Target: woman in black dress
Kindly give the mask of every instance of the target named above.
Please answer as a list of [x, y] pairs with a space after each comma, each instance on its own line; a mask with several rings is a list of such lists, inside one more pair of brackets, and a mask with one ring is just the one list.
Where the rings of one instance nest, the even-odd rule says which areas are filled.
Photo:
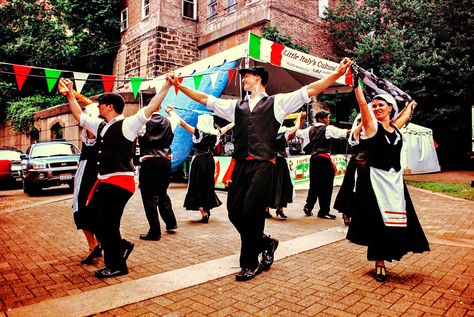
[[400, 116], [396, 117], [396, 103], [393, 97], [387, 94], [375, 96], [372, 101], [372, 112], [366, 101], [361, 87], [357, 87], [355, 91], [362, 117], [363, 135], [367, 152], [367, 157], [365, 166], [358, 175], [356, 187], [356, 207], [347, 236], [350, 241], [357, 244], [368, 246], [367, 257], [369, 261], [375, 261], [376, 271], [376, 280], [384, 283], [387, 279], [385, 261], [400, 260], [407, 252], [421, 253], [429, 250], [429, 245], [418, 219], [404, 181], [400, 161], [400, 155], [403, 139], [399, 129], [407, 122], [416, 103], [411, 101]]
[[[180, 125], [187, 131], [192, 134], [194, 154], [191, 163], [189, 177], [188, 188], [184, 202], [184, 206], [188, 210], [200, 210], [202, 218], [199, 222], [204, 223], [208, 223], [211, 209], [220, 206], [222, 203], [217, 196], [215, 192], [215, 164], [213, 156], [213, 149], [218, 144], [220, 136], [232, 128], [233, 124], [228, 125], [219, 130], [214, 127], [214, 121], [212, 115], [204, 114], [198, 116], [198, 122], [196, 128], [193, 127], [180, 118], [179, 119]], [[170, 116], [178, 116], [173, 110], [172, 106], [167, 106], [165, 110]]]

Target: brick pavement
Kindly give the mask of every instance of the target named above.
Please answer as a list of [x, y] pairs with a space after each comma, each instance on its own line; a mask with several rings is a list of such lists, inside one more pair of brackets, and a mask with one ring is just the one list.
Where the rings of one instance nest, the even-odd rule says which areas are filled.
[[[411, 255], [388, 266], [390, 281], [384, 285], [373, 281], [372, 264], [365, 261], [365, 249], [351, 244], [344, 240], [277, 261], [271, 271], [248, 283], [235, 283], [232, 275], [103, 313], [105, 315], [135, 316], [140, 315], [211, 315], [215, 316], [236, 315], [277, 315], [281, 316], [302, 315], [393, 315], [474, 315], [473, 299], [474, 251], [472, 240], [474, 235], [474, 203], [410, 189], [421, 222], [430, 240], [434, 239], [431, 252], [420, 255]], [[176, 235], [164, 234], [160, 242], [147, 242], [138, 240], [138, 234], [146, 231], [147, 226], [138, 191], [127, 206], [122, 225], [123, 235], [137, 244], [129, 260], [130, 275], [106, 280], [95, 279], [91, 273], [101, 265], [81, 266], [78, 261], [86, 252], [86, 245], [81, 233], [75, 230], [69, 206], [70, 199], [42, 206], [0, 214], [0, 305], [2, 311], [8, 315], [9, 309], [79, 293], [182, 268], [238, 253], [240, 245], [237, 234], [228, 220], [224, 206], [215, 209], [208, 225], [198, 224], [199, 214], [186, 211], [181, 207], [185, 190], [181, 188], [170, 189], [180, 227]], [[296, 203], [291, 205], [287, 212], [289, 220], [273, 219], [267, 222], [267, 231], [285, 241], [341, 225], [341, 220], [335, 221], [320, 220], [315, 217], [304, 217], [301, 211], [306, 191], [298, 191]], [[219, 192], [220, 199], [225, 201], [225, 193]]]

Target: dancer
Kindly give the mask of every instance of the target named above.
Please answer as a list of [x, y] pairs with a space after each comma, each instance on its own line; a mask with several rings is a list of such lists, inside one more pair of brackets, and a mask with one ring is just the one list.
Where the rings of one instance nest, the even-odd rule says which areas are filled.
[[[270, 77], [264, 67], [257, 66], [240, 70], [244, 90], [250, 94], [239, 100], [220, 99], [215, 97], [182, 85], [173, 73], [167, 75], [176, 87], [192, 99], [205, 105], [217, 115], [230, 122], [234, 122], [235, 150], [234, 154], [235, 164], [229, 188], [227, 204], [229, 219], [240, 234], [241, 240], [240, 266], [241, 270], [236, 276], [236, 281], [246, 281], [253, 278], [262, 271], [269, 270], [274, 260], [274, 254], [279, 242], [275, 239], [264, 234], [265, 219], [264, 214], [269, 202], [269, 190], [271, 183], [276, 150], [275, 141], [278, 130], [287, 114], [294, 112], [310, 101], [310, 97], [317, 95], [334, 83], [338, 78], [344, 75], [351, 61], [346, 57], [331, 74], [300, 89], [291, 93], [268, 96], [265, 88]], [[259, 254], [263, 255], [259, 263]]]
[[308, 216], [313, 216], [312, 210], [315, 204], [318, 199], [320, 208], [317, 215], [320, 219], [336, 219], [335, 215], [330, 214], [330, 206], [333, 188], [334, 178], [337, 170], [330, 156], [331, 139], [345, 138], [349, 135], [350, 130], [346, 129], [341, 129], [329, 124], [330, 120], [330, 112], [323, 110], [319, 110], [315, 115], [316, 122], [315, 125], [296, 132], [297, 136], [309, 142], [312, 151], [310, 161], [310, 183], [305, 205], [303, 211]]
[[376, 272], [375, 277], [378, 282], [385, 282], [387, 278], [385, 261], [400, 260], [407, 252], [421, 253], [429, 250], [429, 245], [418, 219], [404, 181], [400, 164], [400, 154], [402, 146], [403, 138], [399, 130], [407, 121], [412, 113], [406, 109], [413, 109], [416, 104], [413, 100], [407, 103], [404, 113], [395, 120], [390, 119], [396, 117], [397, 106], [393, 96], [386, 94], [376, 95], [372, 100], [372, 112], [366, 101], [362, 90], [359, 86], [354, 89], [362, 117], [363, 134], [367, 148], [367, 155], [366, 166], [357, 177], [356, 207], [347, 236], [348, 240], [357, 244], [368, 246], [367, 257], [369, 261], [375, 261]]
[[177, 228], [177, 221], [172, 206], [171, 200], [167, 193], [170, 182], [171, 174], [171, 163], [172, 155], [171, 146], [174, 136], [174, 132], [179, 122], [175, 117], [167, 117], [163, 116], [158, 112], [154, 112], [145, 126], [144, 133], [139, 136], [140, 154], [140, 168], [139, 177], [140, 191], [145, 212], [149, 225], [149, 231], [145, 234], [140, 234], [140, 239], [150, 241], [157, 241], [161, 239], [161, 231], [158, 211], [165, 224], [167, 233], [174, 233]]
[[[82, 229], [87, 241], [89, 248], [89, 252], [87, 256], [79, 261], [82, 264], [92, 264], [94, 259], [102, 256], [102, 249], [100, 244], [93, 232], [97, 229], [96, 226], [97, 221], [95, 212], [91, 205], [86, 205], [87, 197], [97, 178], [96, 166], [97, 164], [97, 150], [96, 139], [90, 131], [83, 129], [81, 135], [82, 145], [79, 163], [74, 180], [73, 209], [74, 221], [76, 225], [77, 229]], [[90, 116], [98, 117], [97, 104], [90, 104], [85, 108], [84, 113]]]
[[141, 109], [134, 115], [125, 118], [122, 114], [125, 104], [123, 97], [116, 93], [105, 93], [97, 98], [99, 112], [102, 119], [89, 117], [84, 114], [73, 93], [73, 82], [68, 79], [61, 79], [60, 83], [67, 88], [65, 92], [71, 112], [80, 125], [90, 131], [97, 137], [98, 150], [97, 162], [98, 180], [91, 191], [90, 198], [95, 200], [98, 223], [96, 233], [104, 251], [104, 257], [105, 267], [93, 273], [98, 278], [108, 278], [128, 274], [127, 259], [134, 248], [134, 244], [122, 238], [120, 232], [120, 222], [126, 204], [135, 190], [134, 169], [132, 162], [134, 143], [137, 135], [153, 112], [159, 110], [161, 103], [170, 87], [170, 82], [166, 81], [164, 85], [151, 101], [149, 105]]
[[210, 216], [210, 210], [219, 206], [222, 204], [215, 192], [215, 183], [214, 179], [215, 171], [215, 164], [213, 154], [213, 150], [219, 141], [219, 137], [224, 134], [233, 127], [233, 123], [228, 125], [219, 130], [214, 127], [214, 121], [212, 116], [208, 114], [199, 115], [196, 129], [187, 123], [174, 112], [173, 107], [168, 105], [165, 110], [172, 118], [175, 118], [184, 129], [192, 135], [194, 146], [194, 155], [190, 167], [188, 187], [184, 202], [184, 206], [188, 210], [198, 210], [202, 213], [200, 223], [208, 223]]
[[[297, 118], [292, 127], [287, 127], [283, 126], [279, 128], [276, 140], [276, 146], [277, 150], [276, 155], [276, 163], [274, 169], [274, 173], [272, 191], [272, 195], [270, 207], [276, 209], [276, 216], [285, 219], [288, 217], [284, 214], [283, 208], [286, 208], [288, 203], [293, 203], [294, 189], [288, 165], [287, 159], [288, 157], [287, 144], [288, 139], [294, 136], [295, 132], [300, 128], [301, 122], [301, 112]], [[271, 218], [269, 210], [270, 217]]]

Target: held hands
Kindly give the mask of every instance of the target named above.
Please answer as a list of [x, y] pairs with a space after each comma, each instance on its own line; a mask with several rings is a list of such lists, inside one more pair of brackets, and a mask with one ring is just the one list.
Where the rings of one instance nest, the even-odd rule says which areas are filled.
[[178, 78], [175, 74], [174, 72], [170, 72], [166, 74], [165, 77], [167, 81], [168, 82], [172, 85], [176, 87], [178, 87], [180, 83], [179, 84]]
[[174, 110], [173, 106], [169, 105], [168, 104], [165, 108], [165, 111], [169, 116], [170, 112], [174, 111]]
[[336, 73], [340, 76], [344, 75], [346, 73], [347, 69], [353, 62], [352, 60], [347, 57], [345, 57], [340, 63], [337, 68], [336, 71]]
[[70, 79], [60, 78], [58, 86], [59, 93], [65, 96], [68, 92], [72, 92], [73, 90], [73, 83]]

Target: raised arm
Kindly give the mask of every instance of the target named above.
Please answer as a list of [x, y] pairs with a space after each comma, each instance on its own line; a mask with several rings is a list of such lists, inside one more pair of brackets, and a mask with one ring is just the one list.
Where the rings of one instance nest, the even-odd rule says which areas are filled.
[[411, 117], [413, 113], [414, 109], [417, 105], [417, 103], [413, 100], [409, 101], [411, 102], [406, 102], [405, 107], [392, 122], [398, 129], [402, 128], [408, 121]]
[[346, 57], [340, 63], [335, 71], [331, 74], [323, 78], [308, 85], [307, 90], [308, 88], [308, 96], [310, 97], [318, 95], [330, 86], [340, 77], [346, 73], [347, 68], [351, 65], [352, 61]]
[[144, 110], [145, 116], [146, 118], [150, 118], [153, 113], [159, 111], [161, 107], [161, 104], [165, 97], [168, 91], [171, 86], [171, 82], [168, 78], [164, 84], [161, 88], [159, 92], [152, 98], [147, 106], [143, 108]]
[[207, 94], [191, 88], [185, 86], [181, 84], [178, 80], [177, 76], [173, 73], [168, 73], [167, 75], [166, 73], [166, 78], [170, 80], [172, 84], [173, 85], [180, 90], [191, 99], [204, 105], [207, 105], [208, 100], [208, 96]]
[[179, 124], [188, 132], [194, 136], [195, 130], [196, 129], [187, 123], [175, 112], [174, 111], [173, 107], [169, 105], [167, 105], [165, 109], [165, 112], [168, 113], [169, 116], [171, 116], [175, 117], [179, 119]]
[[228, 131], [233, 128], [235, 124], [234, 123], [230, 123], [220, 129], [220, 134], [221, 136], [225, 134]]
[[376, 129], [373, 122], [369, 107], [366, 101], [362, 88], [359, 86], [354, 90], [356, 97], [360, 110], [361, 118], [363, 127], [365, 132], [365, 136], [370, 137], [376, 132]]
[[60, 93], [66, 96], [70, 110], [75, 119], [79, 121], [80, 117], [83, 112], [73, 92], [73, 83], [71, 80], [67, 79], [61, 78], [58, 84], [62, 86], [60, 92]]

